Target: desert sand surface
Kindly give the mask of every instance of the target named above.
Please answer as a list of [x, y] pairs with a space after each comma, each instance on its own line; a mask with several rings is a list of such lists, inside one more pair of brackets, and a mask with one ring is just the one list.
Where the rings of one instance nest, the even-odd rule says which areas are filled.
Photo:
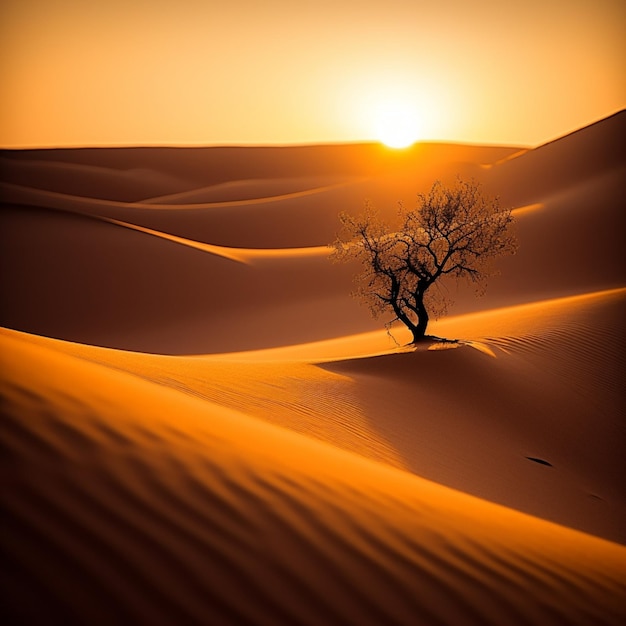
[[[7, 624], [399, 624], [403, 625], [622, 624], [626, 620], [625, 365], [626, 271], [623, 254], [626, 113], [620, 113], [538, 148], [427, 144], [396, 152], [368, 144], [263, 148], [143, 148], [1, 151], [0, 350], [3, 444], [3, 590]], [[350, 295], [354, 268], [328, 261], [340, 211], [360, 211], [366, 198], [388, 215], [439, 179], [449, 181], [458, 175], [475, 178], [515, 211], [519, 252], [501, 261], [485, 295], [449, 286], [456, 303], [428, 329], [436, 337], [415, 348], [400, 328], [389, 334]]]

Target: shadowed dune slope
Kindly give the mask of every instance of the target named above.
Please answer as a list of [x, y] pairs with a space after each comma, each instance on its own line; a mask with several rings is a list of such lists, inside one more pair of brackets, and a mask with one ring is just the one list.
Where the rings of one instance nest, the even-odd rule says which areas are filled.
[[23, 156], [21, 152], [0, 151], [0, 179], [18, 185], [83, 197], [105, 198], [113, 200], [128, 202], [141, 199], [147, 188], [155, 194], [170, 194], [187, 189], [193, 182], [169, 173], [153, 170], [140, 163], [130, 169], [119, 169], [92, 164], [72, 163], [56, 160], [45, 160], [38, 158], [43, 156], [41, 151], [28, 152], [33, 158], [13, 158], [17, 156]]
[[[132, 198], [124, 197], [113, 183], [115, 176], [122, 177], [149, 171], [189, 182], [189, 189], [233, 181], [273, 179], [278, 178], [376, 176], [404, 169], [414, 169], [425, 164], [435, 167], [455, 162], [492, 163], [517, 152], [517, 148], [494, 146], [480, 146], [439, 143], [421, 143], [402, 151], [390, 150], [379, 144], [352, 144], [268, 147], [129, 148], [101, 148], [22, 150], [0, 150], [0, 178], [5, 181], [73, 195], [85, 195], [96, 198], [138, 200], [154, 197], [166, 192], [158, 190], [152, 193], [144, 178], [142, 190]], [[73, 180], [71, 176], [63, 176], [61, 170], [65, 165], [70, 173], [80, 167], [103, 173], [110, 170], [111, 179], [92, 179], [90, 188], [85, 188], [85, 181]]]
[[[0, 192], [5, 204], [39, 206], [113, 218], [216, 245], [270, 248], [324, 245], [333, 239], [337, 228], [337, 214], [341, 211], [360, 211], [366, 199], [395, 213], [398, 201], [413, 203], [417, 192], [425, 190], [435, 178], [450, 178], [463, 171], [472, 176], [484, 161], [491, 162], [512, 149], [467, 146], [419, 144], [411, 150], [396, 152], [368, 144], [361, 146], [347, 146], [269, 149], [241, 148], [227, 150], [224, 162], [214, 160], [213, 149], [204, 149], [214, 168], [207, 167], [203, 178], [188, 189], [169, 197], [154, 198], [149, 185], [137, 182], [144, 195], [138, 202], [120, 202], [110, 185], [95, 189], [88, 196], [75, 194], [70, 187], [43, 185], [34, 177], [28, 182], [22, 177], [12, 178], [8, 169]], [[246, 168], [249, 159], [261, 165], [264, 153], [276, 169], [265, 172]], [[143, 168], [148, 168], [154, 159], [150, 153], [140, 152], [144, 156]], [[18, 152], [10, 155], [21, 165], [28, 155]], [[184, 151], [171, 154], [183, 164], [188, 154]], [[184, 175], [176, 169], [164, 169], [165, 176]], [[247, 171], [261, 176], [252, 181], [245, 177]], [[239, 171], [235, 166], [237, 153], [241, 162]], [[103, 149], [102, 159], [111, 155]], [[189, 177], [194, 172], [190, 164]]]
[[104, 624], [116, 623], [187, 624], [321, 624], [621, 624], [626, 616], [623, 602], [626, 551], [623, 547], [507, 510], [260, 422], [214, 404], [22, 340], [17, 333], [2, 336], [3, 366], [12, 363], [2, 383], [6, 498], [2, 546], [7, 577], [3, 580], [9, 618], [23, 623]]
[[158, 205], [180, 204], [183, 208], [191, 204], [209, 203], [242, 202], [253, 200], [260, 202], [267, 198], [289, 197], [298, 194], [314, 193], [325, 188], [343, 184], [351, 179], [347, 177], [334, 178], [329, 176], [326, 177], [302, 177], [241, 180], [231, 181], [190, 190], [180, 193], [168, 195], [163, 195], [143, 200], [142, 204], [148, 203]]
[[623, 261], [622, 234], [626, 229], [626, 215], [622, 206], [621, 189], [626, 172], [626, 164], [598, 176], [579, 182], [574, 182], [561, 192], [541, 198], [540, 203], [527, 211], [520, 209], [514, 226], [520, 247], [515, 255], [500, 259], [497, 264], [498, 274], [490, 279], [487, 293], [480, 299], [473, 298], [470, 290], [460, 286], [457, 298], [457, 304], [450, 309], [450, 314], [556, 297], [626, 286], [626, 266]]
[[[40, 206], [19, 204], [19, 192], [12, 188], [14, 204], [5, 204], [0, 212], [0, 280], [4, 298], [0, 319], [4, 326], [58, 338], [125, 349], [177, 354], [225, 352], [307, 342], [370, 330], [380, 326], [350, 296], [353, 266], [328, 264], [323, 254], [302, 255], [300, 245], [329, 243], [338, 227], [337, 213], [348, 205], [361, 205], [367, 185], [381, 195], [396, 193], [398, 180], [408, 189], [411, 176], [399, 174], [274, 201], [188, 210], [144, 209], [128, 204], [93, 200], [91, 205], [77, 198], [31, 190], [29, 201]], [[543, 198], [532, 210], [520, 210], [517, 227], [520, 246], [518, 254], [499, 261], [500, 276], [491, 280], [486, 297], [477, 300], [471, 290], [451, 288], [457, 304], [449, 311], [453, 314], [626, 285], [626, 271], [622, 258], [622, 234], [626, 225], [620, 203], [624, 170], [622, 166], [581, 182], [572, 181], [568, 188]], [[237, 252], [222, 257], [143, 232], [133, 231], [100, 218], [109, 218], [207, 244], [259, 249], [254, 265], [244, 267], [232, 261]], [[270, 248], [284, 249], [280, 256], [262, 251]]]
[[623, 167], [625, 162], [624, 136], [626, 136], [626, 111], [621, 111], [611, 116], [572, 133], [502, 162], [491, 169], [488, 176], [489, 183], [494, 192], [500, 195], [504, 203], [513, 205], [530, 204], [547, 195], [554, 194], [572, 185], [595, 177], [618, 167]]
[[[77, 215], [22, 208], [3, 211], [1, 282], [6, 300], [2, 309], [3, 324], [20, 330], [87, 343], [145, 351], [172, 353], [218, 352], [313, 340], [326, 336], [346, 334], [351, 328], [371, 329], [368, 313], [350, 302], [351, 268], [329, 264], [325, 255], [259, 259], [254, 265], [247, 265], [213, 254], [112, 224]], [[345, 316], [340, 307], [344, 300], [355, 308], [355, 315]]]

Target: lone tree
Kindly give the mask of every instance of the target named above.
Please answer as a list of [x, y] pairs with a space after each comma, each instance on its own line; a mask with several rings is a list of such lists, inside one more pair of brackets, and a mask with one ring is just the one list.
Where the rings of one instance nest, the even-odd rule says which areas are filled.
[[495, 256], [515, 253], [516, 243], [510, 227], [513, 219], [510, 210], [501, 209], [497, 199], [486, 198], [481, 192], [478, 183], [458, 180], [454, 186], [448, 188], [436, 181], [428, 194], [419, 194], [417, 209], [408, 211], [400, 204], [398, 229], [386, 225], [371, 206], [366, 205], [365, 212], [357, 217], [344, 213], [340, 215], [342, 229], [333, 245], [333, 259], [340, 261], [355, 260], [361, 262], [362, 270], [355, 278], [359, 288], [353, 293], [367, 304], [375, 318], [387, 311], [395, 315], [388, 325], [401, 321], [411, 331], [414, 344], [424, 338], [430, 317], [436, 317], [444, 313], [449, 302], [447, 292], [441, 289], [440, 280], [448, 277], [467, 280], [477, 285], [477, 291], [483, 291]]

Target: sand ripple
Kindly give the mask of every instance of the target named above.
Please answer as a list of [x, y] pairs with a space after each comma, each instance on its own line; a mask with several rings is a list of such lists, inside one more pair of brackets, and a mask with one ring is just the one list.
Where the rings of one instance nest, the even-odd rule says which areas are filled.
[[[3, 351], [13, 363], [3, 387], [3, 437], [6, 481], [4, 555], [10, 575], [5, 583], [10, 615], [24, 623], [48, 623], [51, 614], [64, 623], [237, 624], [618, 624], [625, 617], [623, 601], [626, 549], [497, 507], [276, 428], [207, 402], [35, 346], [5, 337]], [[75, 382], [92, 383], [75, 392]]]

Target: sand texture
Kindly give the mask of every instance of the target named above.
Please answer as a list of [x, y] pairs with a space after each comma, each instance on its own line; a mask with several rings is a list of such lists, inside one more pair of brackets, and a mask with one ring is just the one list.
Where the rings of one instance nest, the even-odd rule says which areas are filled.
[[[621, 113], [538, 148], [421, 144], [400, 153], [367, 144], [270, 148], [150, 148], [4, 151], [0, 155], [0, 324], [3, 490], [2, 543], [5, 622], [9, 624], [508, 625], [616, 625], [626, 623], [625, 365], [626, 268], [623, 254], [626, 115]], [[485, 296], [450, 286], [456, 302], [429, 332], [458, 342], [429, 341], [415, 349], [400, 328], [390, 337], [351, 296], [353, 267], [328, 262], [340, 210], [358, 211], [368, 198], [383, 212], [393, 213], [399, 200], [408, 205], [436, 179], [451, 181], [457, 174], [475, 178], [515, 211], [519, 252], [502, 260]]]

